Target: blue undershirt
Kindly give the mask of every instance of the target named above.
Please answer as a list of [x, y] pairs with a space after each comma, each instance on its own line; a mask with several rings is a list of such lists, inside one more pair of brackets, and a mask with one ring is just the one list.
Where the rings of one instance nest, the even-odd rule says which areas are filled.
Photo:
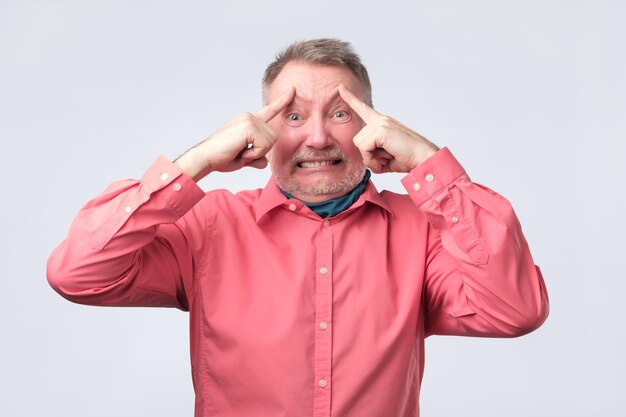
[[[358, 185], [350, 192], [344, 195], [327, 201], [316, 203], [312, 203], [301, 200], [305, 205], [322, 218], [335, 216], [348, 208], [355, 202], [356, 202], [362, 193], [371, 175], [370, 171], [366, 169], [364, 177]], [[289, 193], [280, 189], [281, 193], [289, 199], [295, 197]]]

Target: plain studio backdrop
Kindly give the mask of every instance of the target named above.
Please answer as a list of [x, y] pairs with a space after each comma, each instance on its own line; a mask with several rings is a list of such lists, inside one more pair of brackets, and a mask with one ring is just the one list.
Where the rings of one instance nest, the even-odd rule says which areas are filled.
[[[69, 303], [53, 292], [44, 278], [47, 255], [63, 239], [78, 208], [116, 179], [138, 178], [160, 153], [171, 160], [242, 112], [257, 110], [261, 104], [260, 81], [262, 72], [277, 51], [293, 41], [316, 37], [338, 37], [352, 42], [370, 70], [376, 108], [453, 151], [474, 181], [488, 185], [510, 199], [519, 216], [536, 262], [543, 269], [551, 300], [551, 316], [540, 330], [519, 339], [428, 338], [421, 404], [423, 417], [623, 416], [626, 410], [624, 273], [625, 179], [626, 108], [625, 3], [617, 1], [311, 1], [307, 2], [113, 1], [54, 1], [0, 0], [0, 63], [1, 213], [0, 416], [193, 416], [193, 390], [189, 364], [187, 314], [171, 309], [85, 307]], [[248, 168], [236, 173], [210, 175], [200, 186], [235, 190], [265, 186], [270, 172]], [[400, 174], [374, 175], [376, 186], [402, 192]]]

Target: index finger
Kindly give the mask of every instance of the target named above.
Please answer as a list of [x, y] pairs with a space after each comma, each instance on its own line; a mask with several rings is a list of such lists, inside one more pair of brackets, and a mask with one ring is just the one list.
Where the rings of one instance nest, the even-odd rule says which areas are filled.
[[268, 104], [254, 114], [258, 118], [267, 123], [275, 117], [293, 100], [295, 93], [295, 88], [291, 85], [285, 92], [274, 101]]
[[355, 111], [360, 118], [367, 124], [371, 123], [374, 119], [380, 116], [380, 114], [357, 97], [349, 90], [342, 84], [338, 87], [339, 96], [349, 105], [351, 109]]

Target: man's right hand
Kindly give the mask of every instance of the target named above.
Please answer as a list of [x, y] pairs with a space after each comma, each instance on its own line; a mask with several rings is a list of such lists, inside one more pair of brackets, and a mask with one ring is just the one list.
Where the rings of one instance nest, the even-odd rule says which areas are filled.
[[173, 162], [196, 182], [213, 171], [228, 172], [238, 170], [245, 166], [263, 168], [267, 167], [267, 160], [265, 156], [274, 144], [277, 138], [275, 132], [269, 127], [268, 122], [278, 115], [293, 100], [295, 93], [295, 87], [290, 87], [279, 98], [254, 113], [244, 113], [238, 116], [221, 129], [202, 142], [190, 149]]

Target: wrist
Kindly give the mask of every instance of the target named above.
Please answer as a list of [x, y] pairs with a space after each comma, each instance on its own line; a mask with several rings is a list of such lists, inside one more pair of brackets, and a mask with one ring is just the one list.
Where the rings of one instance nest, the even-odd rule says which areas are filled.
[[413, 169], [420, 165], [436, 153], [440, 149], [431, 142], [427, 140], [422, 138], [423, 140], [416, 148], [409, 170]]
[[211, 168], [203, 164], [201, 159], [198, 154], [197, 147], [190, 149], [173, 162], [177, 167], [187, 175], [192, 178], [194, 182], [197, 182], [203, 178], [211, 172]]

